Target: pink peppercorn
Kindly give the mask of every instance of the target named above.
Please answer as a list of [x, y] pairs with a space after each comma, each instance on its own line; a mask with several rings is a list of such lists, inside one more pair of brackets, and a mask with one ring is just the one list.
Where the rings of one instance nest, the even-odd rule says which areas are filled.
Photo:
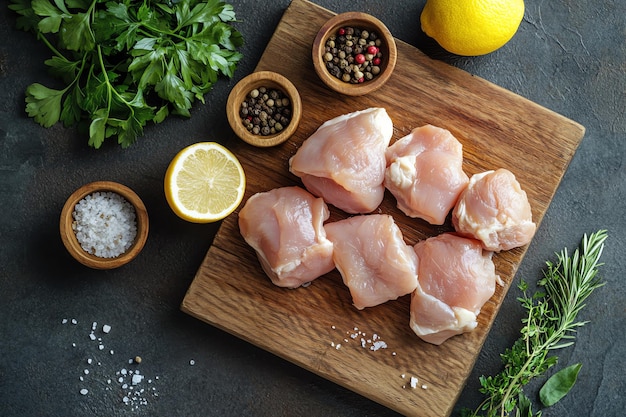
[[377, 47], [372, 45], [367, 48], [367, 53], [372, 55], [376, 55], [378, 53], [378, 49]]
[[354, 59], [357, 64], [362, 64], [364, 63], [366, 59], [364, 55], [362, 54], [357, 54]]
[[345, 29], [343, 28], [339, 28], [338, 30], [338, 34], [342, 36], [345, 35]]
[[381, 59], [377, 57], [372, 60], [372, 63], [377, 66], [380, 65], [381, 61]]

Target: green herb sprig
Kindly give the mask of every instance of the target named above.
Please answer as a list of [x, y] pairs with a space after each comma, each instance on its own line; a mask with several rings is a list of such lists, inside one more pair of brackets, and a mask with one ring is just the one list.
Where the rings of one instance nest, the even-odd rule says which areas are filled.
[[107, 137], [115, 137], [123, 148], [131, 146], [141, 134], [147, 122], [161, 123], [170, 113], [187, 117], [195, 100], [204, 101], [204, 95], [209, 92], [221, 74], [231, 78], [242, 55], [236, 50], [244, 43], [241, 34], [230, 25], [235, 19], [234, 7], [217, 0], [11, 0], [9, 8], [18, 13], [17, 28], [32, 32], [49, 47], [54, 55], [45, 61], [51, 73], [61, 79], [66, 85], [58, 90], [35, 82], [26, 89], [26, 113], [44, 127], [50, 127], [60, 121], [66, 126], [88, 123], [90, 147], [99, 148]]
[[[523, 391], [523, 387], [536, 377], [540, 376], [557, 363], [557, 356], [552, 355], [553, 351], [574, 345], [576, 331], [588, 321], [579, 321], [576, 316], [585, 307], [585, 302], [593, 291], [604, 284], [597, 276], [600, 258], [607, 235], [606, 230], [601, 230], [588, 236], [585, 234], [579, 248], [570, 257], [566, 247], [557, 255], [558, 263], [546, 262], [547, 268], [538, 285], [542, 290], [530, 295], [528, 285], [523, 279], [518, 286], [524, 295], [518, 298], [527, 313], [521, 331], [521, 337], [500, 356], [505, 368], [495, 376], [480, 376], [481, 392], [487, 397], [475, 411], [464, 409], [461, 414], [466, 417], [486, 416], [491, 417], [508, 416], [515, 410], [517, 416], [540, 416], [541, 412], [533, 414], [530, 401]], [[565, 368], [543, 386], [541, 397], [545, 405], [551, 405], [566, 394], [575, 381], [580, 365]]]

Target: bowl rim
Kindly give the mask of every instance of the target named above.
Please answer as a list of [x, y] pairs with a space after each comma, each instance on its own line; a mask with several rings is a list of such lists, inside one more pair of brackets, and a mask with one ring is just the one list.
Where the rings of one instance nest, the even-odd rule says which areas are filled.
[[[374, 16], [367, 13], [351, 11], [338, 14], [326, 21], [318, 31], [313, 43], [312, 56], [315, 72], [325, 85], [334, 91], [351, 96], [359, 96], [371, 93], [381, 88], [391, 77], [397, 61], [397, 48], [395, 39], [385, 24]], [[379, 74], [372, 80], [358, 84], [347, 83], [332, 76], [326, 68], [322, 57], [325, 51], [325, 41], [329, 35], [347, 23], [363, 28], [377, 31], [384, 42], [381, 48], [385, 52], [386, 58]]]
[[[143, 202], [135, 192], [125, 185], [111, 181], [94, 181], [81, 186], [70, 195], [63, 206], [60, 217], [60, 229], [61, 239], [66, 249], [75, 260], [88, 267], [95, 269], [113, 269], [126, 264], [135, 258], [142, 250], [146, 242], [149, 229], [149, 221], [147, 211]], [[103, 258], [90, 254], [82, 249], [72, 228], [74, 207], [81, 199], [95, 192], [114, 192], [126, 199], [134, 207], [136, 216], [137, 234], [133, 243], [127, 251], [115, 258]]]
[[[259, 147], [271, 147], [283, 143], [293, 135], [297, 129], [302, 116], [302, 104], [300, 95], [296, 87], [288, 78], [274, 71], [255, 71], [242, 79], [235, 85], [229, 94], [226, 107], [228, 121], [232, 129], [239, 138], [252, 145]], [[289, 124], [280, 132], [273, 135], [264, 136], [251, 133], [243, 126], [239, 113], [240, 107], [243, 100], [250, 91], [261, 86], [279, 89], [289, 97], [291, 106], [291, 118]]]

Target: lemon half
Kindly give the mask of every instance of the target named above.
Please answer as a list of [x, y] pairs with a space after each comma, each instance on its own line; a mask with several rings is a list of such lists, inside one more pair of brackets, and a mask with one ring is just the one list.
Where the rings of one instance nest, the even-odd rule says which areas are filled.
[[425, 34], [434, 39], [446, 50], [457, 55], [468, 56], [475, 56], [487, 54], [498, 49], [507, 43], [517, 32], [524, 14], [524, 0], [428, 0], [420, 16], [421, 27]]
[[167, 202], [176, 215], [187, 221], [197, 223], [209, 223], [224, 219], [238, 207], [242, 200], [245, 192], [246, 180], [243, 168], [236, 156], [223, 146], [215, 142], [200, 142], [188, 146], [180, 151], [172, 160], [165, 174], [164, 189]]

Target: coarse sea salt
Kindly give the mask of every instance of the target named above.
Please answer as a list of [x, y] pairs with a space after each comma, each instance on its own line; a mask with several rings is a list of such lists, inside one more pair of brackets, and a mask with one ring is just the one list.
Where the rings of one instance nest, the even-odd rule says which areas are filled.
[[78, 202], [74, 208], [73, 215], [74, 220], [72, 226], [81, 247], [87, 252], [100, 258], [114, 258], [126, 252], [134, 242], [137, 233], [136, 214], [133, 206], [122, 196], [113, 192], [95, 192], [86, 196]]
[[[108, 358], [109, 366], [98, 359], [105, 359], [94, 349], [101, 350], [105, 347], [101, 339], [110, 337], [107, 332], [112, 328], [105, 324], [102, 328], [102, 337], [90, 338], [85, 342], [80, 344], [81, 351], [87, 352], [87, 357], [83, 359], [88, 367], [81, 367], [78, 379], [80, 381], [79, 392], [82, 396], [97, 396], [103, 400], [108, 399], [114, 401], [112, 405], [118, 402], [136, 411], [141, 407], [148, 406], [150, 401], [159, 397], [156, 382], [160, 379], [158, 375], [147, 379], [138, 368], [140, 362], [133, 359], [128, 359], [128, 363], [133, 367], [123, 367], [113, 375], [108, 374], [112, 360]], [[85, 330], [88, 335], [95, 335], [98, 331], [97, 322], [92, 322], [89, 330]], [[60, 322], [65, 325], [71, 321], [63, 318]], [[77, 319], [71, 319], [72, 324], [77, 325]], [[74, 348], [78, 347], [78, 343], [71, 343]], [[114, 350], [110, 350], [110, 355], [114, 354]], [[101, 368], [95, 368], [96, 364]]]

